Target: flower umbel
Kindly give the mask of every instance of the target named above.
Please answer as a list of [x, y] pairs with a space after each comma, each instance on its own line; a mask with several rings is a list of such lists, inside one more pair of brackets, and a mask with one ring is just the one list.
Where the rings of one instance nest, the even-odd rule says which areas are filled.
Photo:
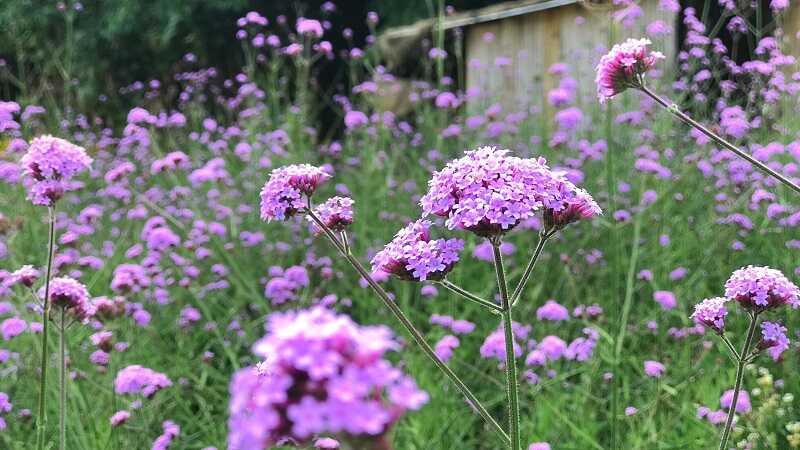
[[783, 275], [780, 271], [768, 267], [749, 266], [736, 270], [725, 283], [725, 297], [736, 301], [744, 308], [757, 311], [761, 311], [777, 307], [786, 304], [790, 305], [794, 308], [800, 307], [800, 289]]
[[646, 72], [653, 68], [657, 61], [665, 58], [662, 53], [649, 51], [648, 46], [652, 43], [647, 39], [629, 39], [623, 43], [615, 45], [610, 52], [602, 57], [596, 69], [597, 73], [596, 78], [598, 96], [601, 102], [614, 96], [629, 88], [637, 88], [643, 86], [643, 79]]
[[718, 333], [722, 333], [724, 329], [724, 320], [728, 312], [725, 305], [729, 299], [719, 297], [705, 299], [695, 306], [695, 311], [690, 317], [697, 323], [701, 324], [708, 327]]
[[[337, 196], [329, 199], [325, 202], [315, 207], [314, 212], [325, 225], [332, 230], [339, 232], [345, 230], [353, 221], [353, 212], [352, 208], [354, 201], [347, 197], [341, 197]], [[309, 216], [307, 220], [312, 221], [312, 229], [315, 234], [323, 232], [313, 221]]]
[[273, 314], [268, 318], [267, 335], [255, 344], [254, 353], [269, 358], [262, 369], [270, 376], [262, 376], [252, 367], [243, 368], [235, 374], [230, 386], [231, 392], [228, 444], [230, 449], [249, 450], [265, 449], [290, 439], [298, 444], [309, 443], [319, 434], [336, 433], [344, 439], [373, 439], [386, 433], [405, 411], [418, 409], [429, 400], [427, 394], [417, 388], [415, 382], [393, 366], [383, 356], [388, 351], [399, 347], [385, 326], [359, 326], [348, 317], [320, 307], [307, 310]]
[[577, 187], [569, 181], [563, 180], [565, 186], [565, 190], [572, 191], [574, 194], [564, 201], [564, 207], [560, 210], [555, 210], [551, 208], [545, 209], [543, 215], [546, 230], [559, 230], [571, 223], [591, 218], [602, 214], [602, 210], [589, 193], [583, 189]]
[[285, 220], [307, 206], [304, 196], [309, 197], [313, 194], [317, 187], [329, 179], [330, 175], [318, 167], [307, 164], [296, 164], [282, 167], [274, 170], [260, 192], [261, 202], [261, 218], [266, 221], [277, 220]]
[[20, 163], [25, 173], [35, 181], [29, 188], [29, 197], [35, 205], [51, 206], [73, 187], [70, 181], [76, 174], [90, 167], [92, 160], [87, 154], [84, 148], [73, 144], [65, 140], [48, 135], [45, 135], [32, 140], [25, 155], [21, 158]]
[[[50, 296], [49, 300], [53, 306], [63, 308], [74, 315], [79, 320], [85, 320], [94, 315], [96, 310], [90, 298], [87, 289], [83, 284], [72, 278], [68, 277], [59, 277], [50, 280]], [[40, 291], [40, 296], [44, 296], [44, 287]]]
[[451, 270], [459, 259], [459, 252], [463, 249], [464, 243], [461, 239], [430, 239], [430, 232], [431, 222], [426, 220], [418, 220], [411, 223], [399, 231], [391, 242], [371, 260], [373, 270], [380, 270], [394, 275], [401, 279], [409, 281], [440, 280]]
[[509, 156], [509, 150], [501, 150], [494, 147], [482, 147], [468, 152], [463, 157], [449, 162], [442, 170], [435, 173], [429, 183], [428, 192], [421, 198], [421, 205], [424, 213], [447, 217], [446, 224], [449, 229], [465, 229], [485, 237], [497, 236], [509, 231], [522, 221], [532, 217], [540, 208], [548, 208], [558, 213], [565, 208], [565, 204], [574, 194], [562, 180], [551, 172], [543, 158], [527, 159]]

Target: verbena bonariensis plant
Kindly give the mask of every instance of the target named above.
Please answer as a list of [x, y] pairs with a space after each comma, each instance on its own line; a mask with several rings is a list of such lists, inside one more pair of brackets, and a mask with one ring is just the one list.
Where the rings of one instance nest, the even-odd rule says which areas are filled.
[[[731, 404], [719, 446], [720, 450], [725, 450], [732, 428], [745, 365], [753, 360], [761, 351], [768, 349], [775, 360], [788, 346], [785, 329], [780, 323], [762, 322], [762, 339], [751, 352], [755, 333], [760, 315], [781, 305], [789, 304], [796, 308], [800, 305], [800, 291], [779, 271], [765, 267], [748, 267], [735, 271], [727, 282], [725, 297], [707, 299], [697, 305], [693, 317], [697, 323], [703, 324], [717, 333], [730, 351], [737, 365], [736, 378]], [[596, 78], [598, 97], [602, 103], [629, 88], [640, 90], [679, 119], [709, 138], [717, 144], [752, 164], [760, 170], [800, 194], [800, 186], [745, 151], [739, 148], [682, 112], [677, 105], [664, 100], [646, 86], [646, 75], [664, 55], [649, 50], [650, 41], [646, 39], [629, 39], [623, 43], [614, 46], [610, 52], [602, 57], [598, 65]], [[737, 350], [724, 334], [724, 320], [727, 314], [725, 303], [729, 300], [737, 301], [746, 312], [750, 321], [746, 338], [741, 351]]]
[[[589, 194], [548, 168], [544, 159], [519, 158], [509, 155], [509, 151], [487, 146], [466, 152], [463, 157], [450, 162], [429, 180], [429, 190], [421, 199], [423, 218], [408, 224], [371, 260], [373, 272], [368, 271], [352, 253], [346, 229], [353, 220], [352, 200], [337, 196], [315, 207], [311, 198], [317, 188], [332, 176], [322, 169], [306, 164], [286, 166], [273, 171], [261, 192], [261, 217], [265, 220], [285, 220], [300, 213], [312, 222], [314, 231], [322, 232], [374, 291], [437, 368], [452, 381], [486, 422], [512, 450], [521, 448], [518, 382], [512, 321], [513, 308], [520, 298], [547, 241], [568, 224], [600, 214], [601, 210]], [[388, 273], [402, 280], [413, 282], [434, 282], [500, 316], [504, 336], [506, 385], [508, 401], [508, 432], [502, 428], [466, 385], [440, 358], [425, 338], [376, 280], [375, 272]], [[424, 216], [443, 216], [447, 229], [471, 232], [491, 243], [500, 302], [484, 299], [458, 286], [446, 278], [459, 260], [459, 253], [464, 245], [461, 239], [432, 239], [433, 223]], [[500, 248], [505, 235], [522, 222], [538, 215], [542, 223], [537, 244], [517, 285], [510, 292]]]
[[[36, 205], [46, 206], [48, 210], [48, 249], [45, 278], [45, 283], [40, 296], [43, 300], [42, 309], [42, 327], [41, 374], [38, 405], [37, 426], [37, 448], [42, 449], [45, 445], [46, 412], [45, 407], [48, 357], [48, 332], [51, 307], [55, 305], [60, 307], [59, 336], [60, 383], [59, 422], [59, 448], [63, 450], [65, 446], [65, 373], [66, 369], [65, 348], [66, 314], [68, 310], [82, 320], [94, 313], [85, 287], [71, 278], [61, 278], [51, 280], [55, 247], [56, 205], [66, 192], [78, 188], [81, 184], [72, 180], [75, 175], [89, 168], [92, 160], [83, 148], [62, 139], [49, 136], [42, 136], [32, 140], [26, 154], [21, 158], [20, 163], [26, 175], [31, 178], [28, 191], [29, 199]], [[20, 274], [28, 280], [24, 283], [29, 287], [33, 285], [33, 274], [28, 271]]]
[[640, 90], [680, 120], [709, 138], [716, 143], [752, 164], [760, 170], [800, 194], [800, 186], [782, 174], [776, 171], [747, 152], [739, 148], [680, 110], [679, 106], [664, 99], [648, 88], [646, 84], [646, 75], [664, 55], [659, 52], [650, 51], [648, 47], [651, 42], [647, 39], [629, 39], [623, 43], [615, 45], [610, 52], [602, 57], [597, 67], [596, 81], [598, 97], [602, 103], [629, 88]]
[[[725, 284], [725, 296], [706, 299], [696, 305], [692, 317], [696, 323], [704, 325], [716, 333], [731, 353], [731, 357], [737, 366], [735, 383], [727, 417], [718, 449], [725, 450], [733, 425], [746, 364], [753, 362], [762, 351], [768, 351], [773, 360], [778, 360], [783, 352], [789, 347], [789, 341], [786, 335], [786, 328], [778, 322], [761, 321], [762, 337], [756, 344], [755, 336], [759, 320], [763, 315], [774, 311], [786, 305], [790, 305], [795, 309], [800, 307], [800, 289], [786, 278], [780, 271], [766, 267], [748, 266], [735, 271]], [[746, 337], [739, 352], [725, 333], [725, 320], [728, 314], [726, 304], [731, 301], [737, 303], [747, 315], [749, 322]]]

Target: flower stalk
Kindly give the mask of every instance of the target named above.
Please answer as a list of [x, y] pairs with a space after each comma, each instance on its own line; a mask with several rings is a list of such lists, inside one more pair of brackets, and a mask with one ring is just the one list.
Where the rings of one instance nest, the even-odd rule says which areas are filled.
[[511, 441], [511, 450], [520, 450], [520, 422], [519, 399], [519, 391], [514, 344], [512, 313], [512, 305], [510, 301], [499, 240], [493, 240], [492, 242], [496, 275], [502, 303], [502, 325], [504, 329], [505, 350], [506, 356], [505, 366], [507, 394], [509, 402], [508, 406], [509, 412], [509, 425]]
[[46, 389], [48, 358], [48, 335], [50, 308], [51, 307], [50, 296], [50, 281], [52, 274], [52, 268], [54, 256], [55, 238], [55, 205], [48, 206], [48, 220], [49, 224], [48, 241], [48, 251], [45, 280], [45, 290], [44, 303], [42, 309], [42, 344], [40, 368], [41, 372], [38, 401], [37, 430], [37, 449], [42, 450], [45, 445], [44, 433], [46, 426]]
[[659, 104], [680, 120], [690, 126], [696, 129], [719, 145], [729, 150], [741, 158], [752, 164], [765, 174], [774, 178], [800, 195], [800, 187], [783, 175], [777, 172], [745, 151], [737, 147], [690, 117], [680, 110], [676, 104], [668, 102], [653, 92], [643, 82], [636, 87]]
[[66, 322], [66, 307], [61, 307], [60, 313], [59, 332], [59, 347], [60, 351], [59, 356], [59, 428], [59, 450], [66, 450], [66, 426], [65, 421], [66, 399]]
[[511, 297], [510, 302], [512, 307], [515, 305], [521, 296], [527, 283], [548, 239], [554, 235], [555, 231], [542, 231], [539, 235], [539, 239], [536, 247], [528, 263], [520, 281], [516, 287]]
[[443, 279], [438, 283], [447, 289], [468, 300], [490, 310], [492, 312], [499, 315], [503, 310], [501, 306], [481, 298], [474, 294], [458, 286], [446, 279]]
[[747, 363], [749, 351], [753, 342], [758, 320], [758, 313], [752, 312], [749, 314], [750, 322], [745, 342], [741, 352], [739, 353], [735, 383], [731, 403], [719, 447], [719, 450], [725, 450], [733, 424], [733, 420], [736, 412], [738, 399], [744, 374], [744, 370]]

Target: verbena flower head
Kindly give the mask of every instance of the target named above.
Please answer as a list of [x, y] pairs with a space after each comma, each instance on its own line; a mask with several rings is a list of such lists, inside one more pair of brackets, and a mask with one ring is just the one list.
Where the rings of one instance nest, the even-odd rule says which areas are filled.
[[277, 220], [285, 220], [292, 216], [300, 210], [306, 207], [305, 196], [310, 197], [319, 186], [331, 177], [320, 168], [307, 164], [297, 164], [282, 167], [274, 170], [263, 187], [260, 195], [261, 199], [261, 218], [266, 221]]
[[266, 359], [258, 371], [253, 367], [244, 368], [235, 374], [230, 385], [228, 449], [237, 450], [256, 450], [270, 448], [280, 442], [291, 440], [300, 445], [311, 443], [317, 435], [332, 433], [342, 440], [369, 439], [384, 435], [405, 411], [418, 409], [429, 400], [427, 394], [417, 388], [415, 383], [383, 357], [386, 352], [399, 347], [386, 326], [360, 326], [347, 317], [318, 306], [308, 310], [271, 314], [267, 324], [267, 335], [255, 344], [253, 352]]
[[598, 96], [601, 102], [614, 96], [629, 88], [637, 88], [643, 86], [643, 77], [656, 63], [660, 59], [664, 59], [664, 55], [659, 52], [651, 52], [648, 48], [652, 41], [646, 39], [629, 39], [623, 43], [615, 45], [610, 52], [602, 57], [596, 69], [597, 73], [596, 78]]
[[768, 267], [749, 266], [739, 269], [734, 272], [725, 284], [725, 297], [736, 301], [744, 308], [754, 310], [763, 310], [777, 307], [781, 305], [788, 304], [795, 308], [800, 307], [800, 289], [783, 275], [780, 271]]
[[435, 173], [429, 183], [429, 191], [420, 199], [424, 214], [433, 214], [447, 218], [446, 224], [449, 229], [465, 229], [485, 237], [497, 236], [510, 230], [522, 221], [531, 217], [541, 208], [549, 208], [558, 213], [565, 208], [564, 202], [574, 195], [561, 180], [550, 171], [544, 159], [525, 159], [507, 155], [510, 150], [502, 150], [492, 147], [482, 147], [468, 152], [463, 157], [449, 162], [442, 170]]
[[441, 280], [450, 272], [459, 259], [459, 252], [463, 249], [464, 243], [461, 239], [439, 239], [431, 240], [430, 235], [431, 221], [421, 219], [411, 223], [399, 231], [391, 242], [382, 250], [375, 255], [371, 262], [374, 270], [379, 270], [396, 276], [401, 279], [409, 281]]
[[31, 287], [37, 281], [41, 274], [37, 269], [30, 265], [26, 265], [19, 268], [19, 269], [12, 273], [12, 278], [15, 283], [19, 283], [27, 287]]
[[[347, 197], [336, 196], [329, 199], [325, 202], [315, 207], [314, 212], [325, 225], [327, 227], [334, 231], [344, 231], [353, 221], [353, 212], [352, 208], [354, 201]], [[312, 220], [312, 230], [316, 233], [323, 232]]]
[[76, 174], [90, 167], [92, 160], [83, 148], [62, 139], [47, 135], [32, 139], [25, 155], [21, 158], [20, 163], [25, 173], [33, 179], [34, 183], [30, 188], [29, 197], [34, 204], [46, 206], [53, 205], [71, 186], [69, 182]]
[[774, 360], [778, 360], [783, 352], [789, 348], [789, 344], [790, 342], [786, 334], [787, 329], [782, 324], [773, 322], [766, 321], [761, 323], [762, 333], [762, 338], [757, 347], [762, 350], [766, 349]]
[[559, 210], [555, 210], [551, 208], [545, 208], [543, 215], [546, 230], [559, 230], [571, 223], [591, 218], [602, 214], [602, 210], [589, 193], [583, 189], [577, 187], [567, 180], [563, 180], [564, 186], [563, 191], [573, 193], [563, 202], [563, 208]]
[[152, 397], [158, 391], [172, 385], [171, 380], [165, 375], [140, 365], [132, 365], [126, 367], [118, 372], [114, 382], [116, 394], [140, 394], [148, 398]]
[[[86, 287], [81, 283], [70, 277], [59, 277], [51, 279], [50, 284], [49, 300], [53, 306], [67, 309], [71, 313], [80, 320], [84, 320], [94, 315], [96, 310], [90, 298]], [[44, 297], [45, 288], [43, 287], [39, 290], [40, 296]]]
[[696, 305], [694, 313], [690, 316], [695, 322], [706, 326], [718, 333], [722, 333], [724, 329], [724, 320], [728, 312], [725, 305], [729, 299], [719, 297], [705, 299]]
[[32, 139], [25, 155], [20, 160], [21, 165], [25, 172], [36, 181], [65, 179], [69, 179], [81, 171], [90, 167], [92, 160], [87, 154], [84, 148], [73, 144], [65, 140], [48, 135]]
[[647, 376], [656, 378], [660, 378], [664, 374], [665, 370], [665, 366], [660, 362], [651, 360], [646, 360], [648, 361], [644, 361], [644, 371]]

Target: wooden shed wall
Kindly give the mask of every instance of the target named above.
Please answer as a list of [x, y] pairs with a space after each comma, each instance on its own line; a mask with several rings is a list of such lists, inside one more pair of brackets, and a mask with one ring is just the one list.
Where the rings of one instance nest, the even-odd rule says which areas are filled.
[[[556, 86], [558, 81], [555, 77], [547, 74], [547, 70], [553, 63], [564, 62], [570, 66], [570, 75], [577, 79], [581, 98], [594, 97], [594, 67], [600, 55], [599, 48], [607, 49], [613, 44], [629, 37], [645, 37], [644, 27], [655, 20], [663, 20], [674, 32], [676, 15], [658, 9], [658, 0], [646, 0], [641, 3], [643, 13], [633, 28], [627, 29], [613, 19], [608, 9], [592, 9], [581, 4], [574, 4], [510, 18], [473, 25], [465, 29], [465, 45], [467, 65], [466, 74], [466, 88], [480, 87], [482, 93], [491, 93], [490, 97], [500, 101], [506, 111], [516, 111], [534, 105], [546, 107], [544, 99], [548, 90]], [[673, 60], [675, 50], [674, 33], [654, 41], [653, 48], [663, 52], [667, 57], [667, 61]], [[509, 58], [512, 62], [508, 67], [495, 67], [497, 57]], [[483, 38], [486, 33], [493, 33], [494, 39], [488, 42]], [[576, 22], [579, 17], [585, 19], [582, 24]]]

